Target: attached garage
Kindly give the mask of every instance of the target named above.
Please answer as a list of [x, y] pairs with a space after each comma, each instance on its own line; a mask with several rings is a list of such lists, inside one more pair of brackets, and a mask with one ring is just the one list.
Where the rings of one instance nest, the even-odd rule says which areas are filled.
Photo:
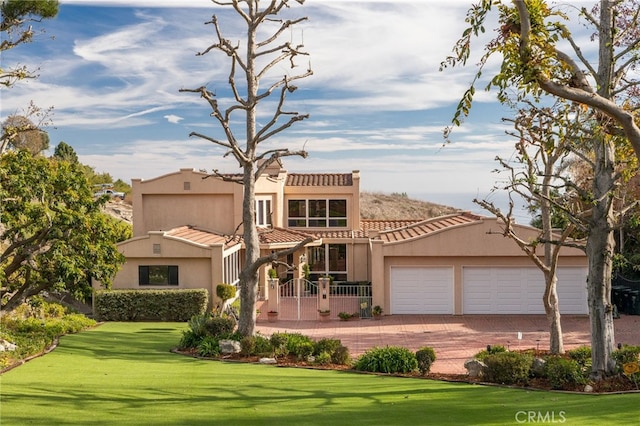
[[[544, 276], [531, 259], [503, 232], [504, 224], [496, 218], [488, 218], [463, 212], [413, 223], [406, 223], [382, 230], [376, 228], [371, 231], [371, 275], [374, 305], [380, 305], [389, 314], [544, 314], [542, 299], [544, 288]], [[583, 251], [576, 247], [562, 247], [559, 252], [558, 291], [561, 314], [588, 315], [586, 283], [588, 261]], [[513, 228], [522, 240], [535, 241], [540, 235], [540, 229], [513, 223]], [[538, 244], [536, 253], [541, 259], [544, 255], [543, 244]]]
[[449, 267], [392, 267], [391, 272], [391, 314], [453, 314], [453, 268]]
[[[544, 308], [542, 302], [542, 297], [544, 290], [544, 277], [541, 271], [535, 267], [528, 268], [522, 267], [513, 268], [505, 267], [463, 267], [463, 314], [544, 314]], [[586, 281], [587, 272], [586, 268], [578, 268], [567, 267], [558, 269], [558, 281], [557, 288], [561, 314], [588, 314], [587, 302]]]

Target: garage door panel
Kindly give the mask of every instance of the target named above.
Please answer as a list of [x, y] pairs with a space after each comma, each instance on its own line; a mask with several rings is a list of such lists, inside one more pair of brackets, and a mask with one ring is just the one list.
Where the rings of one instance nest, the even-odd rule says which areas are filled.
[[[542, 303], [542, 298], [544, 291], [544, 276], [538, 268], [530, 268], [471, 267], [463, 269], [463, 314], [544, 314], [544, 307]], [[558, 292], [560, 303], [560, 311], [564, 314], [587, 314], [585, 274], [585, 268], [559, 268], [558, 273]]]
[[452, 268], [396, 267], [391, 269], [391, 314], [448, 314], [453, 313], [453, 272]]

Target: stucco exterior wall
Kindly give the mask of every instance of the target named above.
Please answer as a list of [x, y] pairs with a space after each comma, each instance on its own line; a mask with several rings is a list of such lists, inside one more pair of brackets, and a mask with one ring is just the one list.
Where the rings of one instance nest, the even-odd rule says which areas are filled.
[[[126, 267], [121, 270], [116, 276], [112, 284], [112, 289], [193, 289], [204, 288], [212, 292], [212, 282], [210, 261], [206, 259], [163, 258], [162, 258], [128, 258]], [[149, 285], [139, 286], [138, 266], [151, 266], [154, 265], [178, 265], [178, 286], [170, 285], [157, 286]]]
[[144, 235], [149, 231], [166, 230], [179, 226], [188, 224], [225, 233], [232, 233], [242, 220], [242, 198], [243, 190], [241, 185], [224, 181], [219, 178], [210, 177], [205, 179], [206, 174], [189, 169], [182, 169], [178, 172], [165, 175], [149, 180], [132, 179], [133, 205], [133, 229], [134, 237]]

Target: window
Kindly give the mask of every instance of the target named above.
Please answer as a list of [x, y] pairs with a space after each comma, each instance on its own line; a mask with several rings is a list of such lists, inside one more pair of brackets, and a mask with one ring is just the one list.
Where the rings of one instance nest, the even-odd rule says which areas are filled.
[[224, 265], [223, 274], [225, 283], [233, 285], [237, 285], [239, 281], [240, 267], [240, 261], [239, 252], [237, 251], [230, 254], [224, 258]]
[[333, 277], [337, 281], [347, 281], [347, 246], [344, 244], [325, 244], [321, 246], [309, 248], [308, 255], [308, 262], [311, 272], [310, 280], [316, 281], [321, 277], [328, 275]]
[[272, 221], [271, 198], [270, 196], [266, 197], [256, 197], [256, 226], [272, 226]]
[[293, 227], [347, 227], [347, 204], [346, 200], [309, 199], [311, 200], [288, 200], [288, 226]]
[[172, 265], [153, 265], [143, 266], [142, 264], [139, 268], [139, 285], [164, 286], [178, 286], [178, 266]]

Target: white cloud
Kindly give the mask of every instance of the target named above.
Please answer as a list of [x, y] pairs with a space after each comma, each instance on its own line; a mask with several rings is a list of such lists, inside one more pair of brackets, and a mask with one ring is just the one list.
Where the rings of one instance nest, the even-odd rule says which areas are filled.
[[183, 120], [183, 117], [182, 117], [172, 114], [168, 115], [165, 115], [164, 118], [170, 123], [176, 124]]

